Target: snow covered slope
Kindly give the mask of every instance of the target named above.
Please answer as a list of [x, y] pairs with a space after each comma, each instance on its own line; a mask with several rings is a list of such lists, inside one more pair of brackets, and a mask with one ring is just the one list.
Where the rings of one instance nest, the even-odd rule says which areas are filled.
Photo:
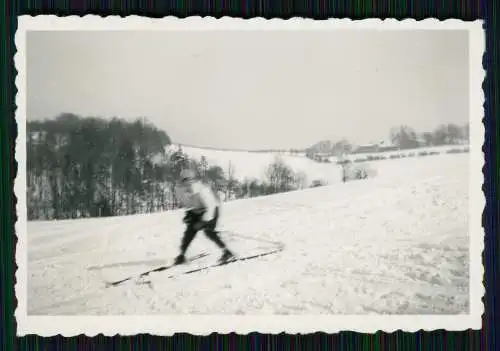
[[[191, 157], [199, 161], [203, 155], [210, 165], [219, 165], [227, 174], [230, 163], [234, 168], [234, 177], [239, 180], [250, 179], [266, 180], [265, 173], [268, 167], [278, 156], [296, 173], [303, 173], [306, 177], [307, 183], [310, 184], [317, 179], [327, 184], [334, 184], [340, 182], [342, 172], [340, 166], [336, 164], [337, 158], [331, 157], [332, 163], [320, 163], [307, 158], [304, 153], [300, 153], [293, 155], [289, 153], [237, 151], [232, 151], [200, 148], [187, 146], [182, 146], [182, 150]], [[458, 145], [454, 146], [446, 146], [422, 148], [415, 150], [407, 150], [368, 154], [353, 154], [346, 157], [353, 161], [357, 159], [365, 159], [370, 156], [383, 156], [388, 158], [392, 155], [402, 155], [417, 154], [421, 152], [434, 152], [445, 153], [450, 149], [463, 149], [467, 147], [463, 145]], [[172, 150], [177, 150], [178, 145], [172, 145], [168, 148]]]
[[180, 211], [112, 218], [28, 223], [28, 314], [83, 314], [92, 315], [115, 314], [170, 314], [175, 313], [228, 314], [330, 314], [384, 313], [399, 314], [467, 313], [469, 307], [468, 153], [374, 162], [377, 178], [270, 196], [230, 202], [223, 206], [220, 227], [230, 247], [240, 255], [264, 252], [281, 243], [285, 249], [279, 253], [168, 279], [173, 273], [215, 262], [220, 254], [216, 246], [200, 233], [188, 251], [188, 256], [206, 252], [211, 255], [185, 266], [147, 276], [147, 284], [136, 285], [132, 280], [114, 288], [105, 288], [104, 280], [115, 280], [170, 262], [177, 253], [183, 230]]
[[[210, 165], [219, 165], [227, 174], [230, 163], [234, 168], [234, 177], [239, 180], [250, 179], [266, 180], [265, 173], [270, 164], [274, 162], [277, 156], [280, 156], [283, 161], [296, 173], [303, 172], [307, 177], [308, 184], [315, 180], [321, 180], [325, 182], [332, 183], [340, 181], [341, 177], [341, 170], [338, 165], [321, 163], [316, 162], [307, 158], [303, 154], [299, 155], [279, 154], [275, 152], [262, 153], [242, 151], [231, 151], [208, 149], [184, 146], [181, 148], [187, 155], [199, 161], [204, 155]], [[173, 146], [174, 150], [177, 147]]]

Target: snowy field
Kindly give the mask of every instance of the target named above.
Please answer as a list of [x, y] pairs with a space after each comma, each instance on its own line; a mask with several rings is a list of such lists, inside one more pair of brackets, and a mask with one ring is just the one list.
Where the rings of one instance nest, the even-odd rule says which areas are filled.
[[223, 206], [220, 228], [231, 249], [242, 256], [283, 248], [279, 253], [186, 275], [169, 276], [215, 262], [220, 254], [216, 246], [199, 233], [188, 252], [188, 256], [206, 252], [208, 256], [184, 266], [148, 275], [145, 285], [130, 281], [116, 287], [106, 288], [105, 281], [117, 280], [171, 262], [177, 252], [183, 228], [180, 211], [112, 218], [28, 223], [28, 315], [190, 314], [451, 314], [468, 313], [469, 307], [468, 154], [443, 154], [437, 156], [372, 162], [372, 166], [377, 170], [377, 178], [257, 198], [228, 202]]
[[[321, 180], [329, 183], [340, 181], [340, 170], [339, 166], [330, 164], [316, 162], [305, 157], [305, 155], [299, 155], [279, 154], [275, 152], [264, 153], [260, 153], [244, 151], [231, 151], [207, 149], [183, 146], [182, 149], [187, 155], [199, 161], [202, 156], [205, 156], [209, 165], [219, 165], [227, 174], [230, 163], [234, 168], [234, 177], [242, 182], [245, 179], [257, 179], [261, 181], [266, 180], [266, 171], [270, 164], [274, 162], [278, 154], [286, 164], [296, 173], [303, 172], [307, 177], [308, 184], [315, 180]], [[172, 149], [176, 150], [175, 145]]]
[[[315, 179], [327, 184], [334, 184], [341, 181], [341, 168], [336, 163], [338, 159], [334, 157], [329, 158], [334, 163], [320, 163], [306, 157], [304, 152], [294, 155], [287, 152], [282, 153], [270, 152], [231, 151], [199, 148], [187, 146], [183, 146], [182, 149], [187, 155], [199, 161], [203, 155], [210, 165], [219, 165], [227, 174], [230, 163], [234, 168], [234, 177], [242, 182], [245, 179], [257, 179], [261, 181], [267, 180], [265, 173], [268, 167], [275, 159], [278, 155], [295, 173], [303, 173], [306, 177], [307, 183], [311, 184]], [[416, 155], [421, 152], [438, 152], [444, 154], [447, 150], [454, 149], [463, 149], [467, 147], [466, 145], [458, 145], [450, 146], [446, 146], [430, 147], [413, 150], [404, 150], [380, 153], [369, 153], [349, 155], [347, 158], [353, 161], [357, 159], [365, 159], [370, 156], [384, 156], [388, 158], [392, 155], [408, 155], [412, 153]], [[178, 145], [172, 145], [168, 149], [177, 151]]]

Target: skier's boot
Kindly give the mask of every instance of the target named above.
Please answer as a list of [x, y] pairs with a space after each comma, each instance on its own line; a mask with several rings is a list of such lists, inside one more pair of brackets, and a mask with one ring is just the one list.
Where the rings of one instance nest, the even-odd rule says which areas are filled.
[[227, 249], [224, 249], [224, 251], [218, 262], [220, 263], [224, 263], [233, 258], [234, 258], [234, 256], [232, 252]]
[[185, 263], [186, 261], [184, 254], [180, 254], [175, 258], [174, 265], [179, 265]]

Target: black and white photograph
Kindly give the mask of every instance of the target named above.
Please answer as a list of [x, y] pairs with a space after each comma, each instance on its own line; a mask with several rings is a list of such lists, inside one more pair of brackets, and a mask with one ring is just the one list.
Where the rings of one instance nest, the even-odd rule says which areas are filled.
[[480, 328], [483, 308], [482, 262], [483, 232], [481, 217], [485, 202], [481, 187], [483, 180], [483, 69], [484, 35], [481, 22], [390, 20], [345, 21], [216, 19], [212, 18], [164, 19], [36, 16], [20, 18], [16, 44], [18, 138], [16, 156], [19, 167], [15, 188], [17, 199], [17, 323], [21, 333], [56, 334], [104, 333], [243, 332], [305, 332], [349, 329], [358, 331]]

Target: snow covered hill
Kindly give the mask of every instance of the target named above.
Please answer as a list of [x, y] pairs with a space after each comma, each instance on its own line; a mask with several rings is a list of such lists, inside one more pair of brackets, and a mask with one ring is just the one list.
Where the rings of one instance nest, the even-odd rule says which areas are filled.
[[[210, 165], [219, 165], [227, 174], [230, 163], [234, 168], [234, 177], [242, 182], [245, 179], [257, 179], [261, 181], [266, 180], [265, 172], [270, 164], [279, 156], [296, 174], [301, 173], [306, 176], [306, 180], [309, 185], [315, 180], [320, 181], [324, 184], [334, 184], [341, 181], [341, 167], [335, 163], [339, 160], [335, 157], [330, 157], [331, 163], [320, 163], [312, 160], [306, 157], [305, 153], [292, 154], [288, 152], [262, 152], [240, 151], [232, 151], [200, 148], [189, 146], [182, 146], [182, 150], [189, 156], [199, 161], [203, 155]], [[463, 149], [467, 146], [448, 146], [421, 148], [416, 150], [395, 151], [372, 154], [355, 154], [345, 157], [352, 161], [359, 159], [366, 159], [367, 157], [382, 156], [389, 158], [393, 155], [406, 155], [417, 154], [421, 152], [430, 152], [447, 153], [445, 151], [456, 148]], [[172, 145], [166, 150], [177, 150], [179, 145]]]
[[[341, 180], [341, 171], [339, 166], [330, 164], [322, 164], [306, 158], [304, 154], [292, 155], [288, 153], [267, 152], [231, 151], [199, 148], [193, 147], [183, 146], [182, 149], [187, 155], [199, 161], [203, 155], [210, 165], [219, 165], [227, 174], [230, 163], [234, 168], [234, 177], [242, 182], [245, 179], [256, 179], [261, 181], [266, 180], [265, 172], [270, 164], [274, 162], [278, 155], [295, 173], [303, 172], [307, 177], [307, 181], [310, 183], [314, 180], [321, 180], [328, 183], [333, 183]], [[171, 146], [175, 150], [178, 146]]]
[[[232, 249], [241, 256], [268, 251], [281, 245], [284, 251], [252, 260], [237, 262], [196, 273], [168, 278], [173, 274], [215, 262], [220, 254], [216, 246], [199, 233], [188, 252], [188, 256], [206, 252], [210, 255], [183, 267], [151, 274], [143, 285], [130, 281], [112, 288], [106, 288], [104, 282], [123, 278], [170, 262], [177, 253], [183, 228], [179, 211], [111, 218], [28, 223], [28, 315], [170, 314], [187, 313], [214, 314], [356, 314], [375, 313], [410, 314], [469, 313], [469, 201], [469, 154], [443, 154], [434, 157], [409, 158], [373, 163], [377, 171], [377, 178], [226, 203], [222, 209], [220, 228]], [[248, 154], [248, 163], [255, 162]]]

